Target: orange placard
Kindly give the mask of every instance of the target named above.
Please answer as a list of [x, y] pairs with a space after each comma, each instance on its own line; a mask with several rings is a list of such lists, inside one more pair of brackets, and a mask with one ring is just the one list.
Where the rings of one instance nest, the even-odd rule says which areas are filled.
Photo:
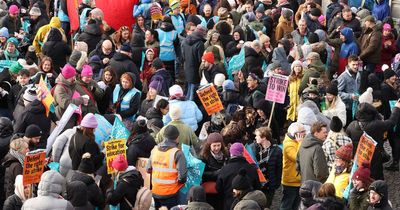
[[356, 153], [357, 161], [358, 166], [361, 166], [363, 162], [365, 162], [370, 163], [372, 159], [377, 143], [373, 138], [364, 133], [360, 138]]
[[46, 153], [45, 151], [41, 151], [37, 152], [33, 151], [34, 152], [29, 153], [25, 156], [23, 170], [23, 185], [31, 184], [40, 182], [40, 179], [44, 169], [45, 163]]
[[136, 165], [136, 169], [141, 173], [142, 177], [144, 180], [144, 187], [148, 187], [146, 188], [151, 189], [150, 186], [150, 175], [151, 174], [147, 173], [146, 168], [147, 163], [149, 160], [149, 158], [138, 158]]
[[210, 84], [203, 87], [196, 91], [198, 96], [208, 115], [211, 115], [220, 111], [223, 110], [223, 106], [218, 94], [218, 93], [213, 84]]

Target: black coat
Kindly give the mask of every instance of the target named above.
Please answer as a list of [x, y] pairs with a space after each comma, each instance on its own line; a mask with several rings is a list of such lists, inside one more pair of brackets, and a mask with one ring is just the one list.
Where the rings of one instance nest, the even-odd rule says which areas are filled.
[[16, 175], [21, 175], [23, 171], [23, 167], [17, 158], [16, 158], [9, 153], [8, 153], [3, 160], [2, 166], [6, 168], [5, 172], [4, 183], [4, 185], [6, 194], [6, 198], [14, 194], [14, 192], [15, 186], [14, 186]]
[[379, 179], [384, 180], [382, 161], [382, 157], [381, 153], [383, 150], [383, 141], [384, 133], [394, 127], [396, 124], [400, 115], [400, 108], [395, 108], [389, 119], [383, 121], [378, 115], [378, 113], [374, 107], [369, 104], [363, 103], [359, 105], [357, 115], [357, 120], [350, 123], [346, 130], [346, 132], [352, 140], [353, 144], [353, 154], [355, 154], [358, 144], [359, 140], [362, 135], [364, 131], [375, 140], [377, 144], [371, 163], [371, 178], [377, 180]]
[[391, 110], [389, 102], [391, 100], [396, 100], [399, 98], [396, 90], [387, 84], [386, 83], [382, 83], [381, 88], [381, 96], [382, 103], [381, 112], [384, 117], [384, 119], [389, 119], [389, 118], [391, 114]]
[[263, 78], [263, 73], [261, 69], [264, 61], [264, 58], [261, 53], [257, 53], [254, 49], [250, 47], [246, 47], [245, 50], [245, 63], [243, 67], [242, 66], [242, 71], [245, 79], [251, 73], [252, 73], [256, 74], [259, 78]]
[[84, 136], [82, 130], [78, 129], [77, 130], [73, 137], [72, 135], [71, 141], [69, 145], [69, 154], [71, 158], [72, 162], [72, 168], [73, 170], [77, 170], [81, 161], [82, 157], [83, 154], [87, 152], [91, 154], [91, 160], [93, 161], [96, 172], [102, 165], [102, 163], [104, 158], [104, 154], [100, 151], [99, 147], [95, 141], [94, 140], [90, 140], [88, 137]]
[[102, 193], [101, 189], [98, 187], [93, 178], [86, 174], [76, 171], [71, 177], [71, 182], [74, 181], [80, 181], [84, 183], [87, 187], [88, 195], [87, 193], [88, 199], [88, 203], [89, 201], [92, 205], [93, 206], [100, 207], [101, 210], [104, 205], [105, 201], [104, 195]]
[[50, 32], [47, 40], [44, 44], [42, 48], [42, 53], [47, 56], [51, 58], [53, 62], [53, 66], [56, 72], [60, 72], [60, 68], [62, 68], [66, 63], [66, 57], [71, 54], [71, 49], [69, 45], [62, 40], [62, 36], [59, 30], [51, 30], [51, 34]]
[[100, 26], [97, 22], [93, 22], [95, 23], [88, 23], [85, 27], [82, 33], [78, 36], [77, 41], [81, 41], [85, 42], [88, 46], [88, 52], [92, 52], [95, 48], [96, 49], [97, 44], [101, 41], [102, 37], [102, 32]]
[[232, 185], [232, 181], [237, 174], [238, 174], [240, 169], [243, 168], [248, 172], [246, 173], [249, 180], [252, 185], [253, 189], [258, 189], [261, 187], [258, 176], [256, 166], [248, 163], [244, 157], [232, 157], [225, 166], [223, 166], [218, 176], [216, 186], [217, 192], [223, 197], [224, 201], [224, 210], [229, 210], [234, 199], [232, 195], [233, 190]]
[[202, 178], [202, 182], [206, 182], [210, 181], [214, 182], [217, 180], [219, 172], [220, 172], [222, 167], [224, 166], [228, 159], [225, 155], [222, 160], [218, 160], [214, 158], [210, 153], [208, 157], [209, 158], [203, 157], [202, 160], [205, 164], [205, 167], [204, 172]]
[[30, 103], [25, 107], [24, 111], [21, 116], [20, 120], [15, 121], [14, 128], [14, 132], [17, 133], [24, 133], [27, 127], [30, 125], [34, 124], [40, 127], [42, 131], [42, 134], [38, 148], [45, 148], [46, 146], [47, 139], [50, 134], [51, 124], [51, 119], [50, 117], [51, 113], [49, 113], [49, 117], [46, 116], [46, 111], [44, 105], [40, 101], [36, 99]]
[[11, 195], [13, 196], [8, 197], [4, 203], [3, 210], [19, 210], [21, 209], [23, 204], [20, 198], [15, 194]]
[[21, 22], [19, 18], [13, 19], [13, 17], [12, 19], [8, 13], [7, 15], [1, 18], [0, 21], [0, 28], [5, 27], [7, 28], [10, 35], [10, 36], [14, 36], [15, 31], [16, 32], [19, 33], [19, 29], [21, 28]]
[[144, 182], [142, 177], [140, 173], [136, 170], [131, 170], [129, 171], [124, 173], [120, 175], [119, 180], [118, 180], [116, 189], [111, 189], [107, 190], [106, 197], [107, 199], [107, 203], [114, 205], [120, 204], [120, 210], [131, 210], [131, 209], [128, 204], [125, 200], [124, 198], [126, 198], [130, 203], [130, 204], [134, 206], [136, 200], [136, 196], [139, 189], [143, 186]]
[[32, 42], [38, 30], [43, 26], [48, 24], [49, 23], [49, 19], [41, 15], [42, 16], [39, 16], [37, 20], [33, 21], [31, 20], [30, 32], [31, 38], [31, 40]]
[[129, 165], [136, 166], [136, 163], [139, 157], [149, 158], [152, 150], [156, 144], [156, 143], [153, 137], [147, 132], [146, 132], [142, 134], [137, 134], [131, 141], [128, 146], [127, 155], [128, 166]]
[[164, 125], [162, 120], [163, 116], [160, 110], [157, 109], [153, 107], [146, 112], [145, 118], [146, 117], [148, 121], [147, 120], [147, 125], [154, 133], [153, 126], [157, 128], [159, 128], [158, 129], [157, 133]]
[[204, 45], [205, 39], [196, 33], [189, 35], [183, 41], [181, 46], [184, 65], [185, 81], [191, 83], [195, 84], [199, 84], [200, 82], [200, 77], [198, 73], [198, 72], [201, 62], [204, 50]]
[[117, 81], [120, 81], [120, 79], [123, 73], [127, 72], [131, 72], [134, 74], [135, 78], [135, 86], [138, 90], [142, 90], [142, 84], [140, 80], [138, 68], [130, 58], [128, 55], [123, 54], [119, 52], [116, 52], [110, 61], [110, 65], [115, 72], [117, 76]]

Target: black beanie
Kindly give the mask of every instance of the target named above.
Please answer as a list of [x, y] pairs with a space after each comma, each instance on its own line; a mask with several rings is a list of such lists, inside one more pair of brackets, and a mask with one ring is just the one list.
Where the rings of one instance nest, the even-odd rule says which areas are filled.
[[179, 136], [179, 131], [176, 127], [172, 125], [169, 125], [165, 128], [163, 137], [170, 140], [176, 140]]
[[336, 83], [335, 82], [331, 82], [333, 83], [329, 85], [326, 90], [326, 93], [333, 94], [331, 95], [337, 96], [338, 94], [338, 88]]
[[395, 72], [393, 70], [389, 69], [388, 69], [384, 71], [384, 80], [391, 78], [393, 76], [397, 76]]
[[207, 202], [206, 199], [206, 193], [203, 187], [201, 186], [194, 186], [190, 188], [188, 195], [188, 200], [190, 200], [192, 202]]
[[317, 34], [315, 33], [309, 33], [308, 37], [307, 38], [310, 44], [316, 43], [319, 42], [319, 38]]
[[247, 176], [246, 175], [246, 170], [243, 168], [241, 168], [238, 174], [239, 175], [236, 175], [232, 181], [232, 189], [241, 190], [247, 190], [251, 189], [251, 185], [249, 180]]
[[32, 124], [30, 125], [26, 128], [24, 136], [30, 138], [37, 137], [41, 137], [42, 135], [42, 131], [40, 127], [34, 124]]
[[84, 154], [83, 155], [81, 161], [79, 165], [78, 170], [79, 171], [86, 174], [91, 174], [95, 173], [95, 168], [92, 160], [91, 157], [90, 153], [86, 153]]
[[138, 134], [142, 134], [148, 131], [147, 125], [145, 120], [139, 120], [135, 122], [134, 122], [131, 132], [131, 133]]
[[155, 70], [162, 69], [164, 66], [162, 61], [158, 58], [154, 59], [152, 63], [152, 68], [153, 66]]
[[343, 127], [343, 123], [342, 122], [339, 118], [340, 117], [334, 116], [333, 116], [330, 123], [330, 130], [332, 130], [334, 132], [339, 132], [341, 131]]
[[317, 8], [313, 8], [310, 10], [310, 14], [317, 17], [321, 16], [321, 10]]

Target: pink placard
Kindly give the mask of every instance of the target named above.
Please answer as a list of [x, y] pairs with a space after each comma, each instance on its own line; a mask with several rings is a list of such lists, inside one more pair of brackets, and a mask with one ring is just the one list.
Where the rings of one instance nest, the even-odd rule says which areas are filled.
[[288, 77], [283, 75], [275, 74], [269, 78], [267, 90], [266, 95], [266, 100], [278, 103], [283, 104], [285, 100], [286, 92], [288, 85]]

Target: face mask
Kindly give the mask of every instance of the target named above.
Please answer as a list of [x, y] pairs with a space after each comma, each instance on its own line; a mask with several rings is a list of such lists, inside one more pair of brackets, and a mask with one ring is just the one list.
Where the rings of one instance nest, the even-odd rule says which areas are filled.
[[335, 166], [335, 170], [336, 174], [342, 174], [340, 173], [344, 172], [345, 168], [344, 166]]

